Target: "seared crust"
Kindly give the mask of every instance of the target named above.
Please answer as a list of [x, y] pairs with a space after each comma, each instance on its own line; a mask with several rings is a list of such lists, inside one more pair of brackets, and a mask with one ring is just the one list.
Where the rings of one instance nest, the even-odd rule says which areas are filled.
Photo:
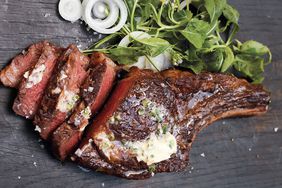
[[[219, 119], [236, 116], [246, 116], [262, 114], [266, 112], [270, 101], [270, 94], [260, 86], [252, 85], [246, 81], [229, 75], [223, 74], [204, 73], [197, 75], [192, 74], [175, 70], [171, 70], [160, 73], [154, 73], [146, 71], [135, 70], [131, 70], [130, 76], [120, 82], [103, 110], [97, 117], [94, 122], [90, 127], [87, 136], [83, 141], [73, 158], [81, 165], [107, 173], [131, 179], [142, 179], [150, 177], [155, 173], [177, 171], [184, 170], [188, 163], [191, 145], [198, 132], [215, 121]], [[140, 141], [148, 139], [150, 134], [157, 131], [156, 127], [158, 123], [164, 124], [168, 124], [168, 130], [177, 139], [177, 152], [168, 159], [154, 164], [154, 169], [142, 161], [138, 161], [136, 157], [127, 146], [123, 144], [124, 140], [128, 141]], [[145, 111], [142, 115], [138, 114], [143, 99], [147, 99], [153, 103], [161, 109], [164, 109], [165, 115], [159, 122], [151, 119], [149, 112]], [[119, 115], [118, 121], [111, 123], [111, 117]], [[105, 139], [106, 139], [109, 146], [105, 151]], [[106, 135], [107, 138], [101, 138], [101, 134]]]

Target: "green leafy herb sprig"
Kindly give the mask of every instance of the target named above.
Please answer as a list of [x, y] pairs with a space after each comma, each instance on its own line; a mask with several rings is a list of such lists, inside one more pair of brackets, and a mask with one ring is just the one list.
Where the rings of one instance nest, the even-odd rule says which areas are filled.
[[[108, 54], [112, 58], [120, 64], [132, 64], [136, 62], [139, 56], [154, 57], [167, 51], [171, 54], [173, 65], [189, 69], [197, 74], [204, 71], [217, 72], [228, 72], [248, 79], [254, 83], [261, 83], [264, 79], [263, 74], [265, 66], [271, 62], [272, 56], [268, 47], [258, 42], [252, 40], [242, 43], [234, 38], [235, 34], [239, 31], [239, 12], [224, 0], [186, 0], [186, 5], [181, 9], [181, 0], [125, 0], [129, 14], [127, 23], [120, 32], [109, 35], [96, 43], [87, 50], [83, 52], [90, 53], [94, 51], [101, 51]], [[120, 39], [134, 31], [143, 31], [151, 35], [153, 38], [138, 40], [133, 38], [128, 47], [121, 47], [117, 45]]]

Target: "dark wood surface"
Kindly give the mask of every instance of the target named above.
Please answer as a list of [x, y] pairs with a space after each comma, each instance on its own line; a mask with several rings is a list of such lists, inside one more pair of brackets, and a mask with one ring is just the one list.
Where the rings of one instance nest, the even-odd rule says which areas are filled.
[[[272, 93], [272, 102], [268, 114], [258, 117], [230, 119], [218, 122], [206, 129], [197, 137], [190, 155], [191, 167], [184, 172], [165, 174], [159, 174], [149, 180], [131, 181], [94, 172], [86, 172], [82, 170], [75, 164], [68, 162], [62, 164], [51, 155], [47, 146], [43, 144], [33, 130], [31, 122], [17, 116], [11, 111], [11, 105], [16, 94], [15, 90], [0, 87], [0, 187], [76, 187], [191, 187], [195, 188], [210, 187], [228, 187], [241, 188], [246, 187], [267, 188], [282, 187], [282, 38], [282, 0], [230, 0], [231, 4], [238, 8], [241, 14], [240, 24], [241, 28], [238, 38], [243, 41], [250, 39], [257, 40], [269, 45], [273, 53], [273, 63], [267, 67], [265, 85]], [[43, 39], [48, 39], [57, 44], [65, 46], [70, 43], [75, 43], [84, 48], [100, 36], [91, 31], [87, 31], [84, 26], [78, 23], [69, 23], [62, 20], [57, 14], [57, 0], [0, 0], [0, 63], [2, 67], [8, 63], [11, 58], [30, 44]], [[275, 127], [279, 128], [278, 132], [273, 131]], [[200, 156], [204, 153], [205, 157]]]

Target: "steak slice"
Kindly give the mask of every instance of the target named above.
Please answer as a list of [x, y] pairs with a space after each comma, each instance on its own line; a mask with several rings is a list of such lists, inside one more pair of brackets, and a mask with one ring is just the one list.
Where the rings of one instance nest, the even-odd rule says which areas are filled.
[[91, 66], [93, 63], [93, 68], [90, 67], [89, 74], [81, 88], [81, 97], [82, 99], [79, 105], [78, 105], [68, 121], [59, 126], [56, 130], [52, 135], [52, 146], [53, 152], [59, 159], [63, 161], [69, 154], [73, 152], [80, 140], [83, 132], [85, 128], [89, 123], [90, 118], [94, 116], [100, 108], [108, 96], [111, 90], [115, 80], [116, 74], [116, 65], [109, 59], [104, 55], [100, 53], [94, 53], [91, 59]]
[[10, 64], [5, 67], [0, 73], [0, 79], [3, 84], [4, 85], [8, 87], [17, 88], [19, 84], [22, 79], [25, 72], [30, 70], [37, 62], [42, 52], [45, 45], [49, 45], [50, 44], [46, 41], [42, 41], [42, 42], [37, 43], [30, 46], [27, 51], [23, 51], [23, 53], [18, 55], [12, 60]]
[[73, 157], [80, 165], [107, 173], [131, 179], [142, 179], [151, 177], [155, 173], [179, 171], [183, 170], [188, 165], [189, 153], [192, 143], [199, 131], [213, 122], [219, 119], [236, 116], [246, 116], [262, 114], [267, 111], [270, 100], [270, 94], [260, 86], [251, 84], [244, 80], [226, 74], [204, 73], [196, 75], [176, 70], [171, 70], [160, 73], [153, 73], [149, 71], [141, 71], [137, 69], [132, 69], [128, 77], [120, 82], [102, 111], [94, 120], [93, 124], [89, 127], [87, 135], [83, 140], [80, 146], [76, 151]]
[[55, 66], [58, 58], [60, 54], [61, 50], [51, 45], [46, 44], [43, 48], [43, 51], [38, 61], [31, 69], [31, 70], [26, 72], [19, 86], [19, 92], [17, 97], [14, 102], [13, 109], [16, 114], [20, 115], [29, 119], [33, 119], [35, 113], [36, 113], [44, 92], [52, 73]]
[[71, 112], [77, 103], [79, 96], [80, 87], [87, 75], [87, 71], [89, 63], [89, 58], [81, 53], [76, 46], [72, 45], [71, 44], [61, 57], [54, 73], [52, 76], [47, 88], [42, 99], [39, 109], [36, 114], [34, 120], [34, 125], [36, 126], [36, 130], [40, 131], [40, 136], [44, 139], [48, 139], [51, 134], [58, 126], [62, 124]]

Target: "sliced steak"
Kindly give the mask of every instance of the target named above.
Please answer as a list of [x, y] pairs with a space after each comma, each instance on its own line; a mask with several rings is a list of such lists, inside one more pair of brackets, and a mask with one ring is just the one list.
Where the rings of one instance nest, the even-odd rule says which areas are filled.
[[44, 45], [42, 54], [39, 58], [38, 62], [33, 66], [31, 70], [26, 72], [19, 86], [19, 90], [18, 95], [14, 102], [13, 109], [16, 114], [20, 115], [29, 119], [33, 119], [34, 115], [37, 111], [39, 105], [45, 90], [54, 68], [57, 62], [57, 60], [61, 52], [61, 50], [51, 45]]
[[80, 87], [87, 75], [87, 71], [89, 64], [89, 58], [81, 53], [75, 45], [71, 45], [60, 58], [54, 74], [53, 74], [43, 97], [38, 111], [34, 119], [34, 125], [36, 126], [36, 130], [40, 131], [40, 136], [44, 139], [48, 139], [51, 134], [58, 126], [62, 124], [71, 112], [77, 103], [79, 96]]
[[19, 84], [23, 77], [24, 73], [30, 70], [37, 62], [42, 52], [44, 46], [50, 44], [46, 41], [42, 41], [42, 42], [37, 43], [30, 46], [27, 51], [23, 51], [23, 53], [19, 55], [16, 56], [11, 62], [11, 63], [1, 70], [0, 75], [0, 79], [3, 84], [4, 85], [8, 87], [17, 88]]
[[83, 140], [80, 146], [76, 151], [73, 159], [83, 166], [107, 173], [131, 179], [142, 179], [150, 177], [155, 173], [179, 171], [184, 169], [188, 165], [189, 153], [192, 143], [199, 131], [213, 122], [219, 119], [235, 116], [246, 116], [262, 114], [267, 111], [270, 100], [270, 94], [260, 86], [256, 85], [252, 85], [243, 79], [239, 79], [229, 75], [223, 74], [204, 73], [196, 75], [176, 70], [171, 70], [160, 73], [153, 73], [149, 71], [140, 71], [137, 69], [132, 69], [128, 77], [120, 82], [102, 111], [94, 120], [93, 124], [89, 127], [87, 135]]
[[81, 138], [83, 132], [85, 128], [89, 123], [89, 119], [95, 115], [102, 105], [108, 96], [113, 85], [115, 80], [116, 74], [116, 65], [109, 59], [100, 53], [95, 53], [91, 59], [91, 66], [93, 63], [93, 68], [90, 68], [88, 77], [85, 81], [81, 88], [81, 101], [68, 121], [59, 126], [53, 134], [52, 137], [52, 141], [51, 141], [54, 154], [61, 160], [65, 160], [65, 159], [75, 148], [79, 142]]

